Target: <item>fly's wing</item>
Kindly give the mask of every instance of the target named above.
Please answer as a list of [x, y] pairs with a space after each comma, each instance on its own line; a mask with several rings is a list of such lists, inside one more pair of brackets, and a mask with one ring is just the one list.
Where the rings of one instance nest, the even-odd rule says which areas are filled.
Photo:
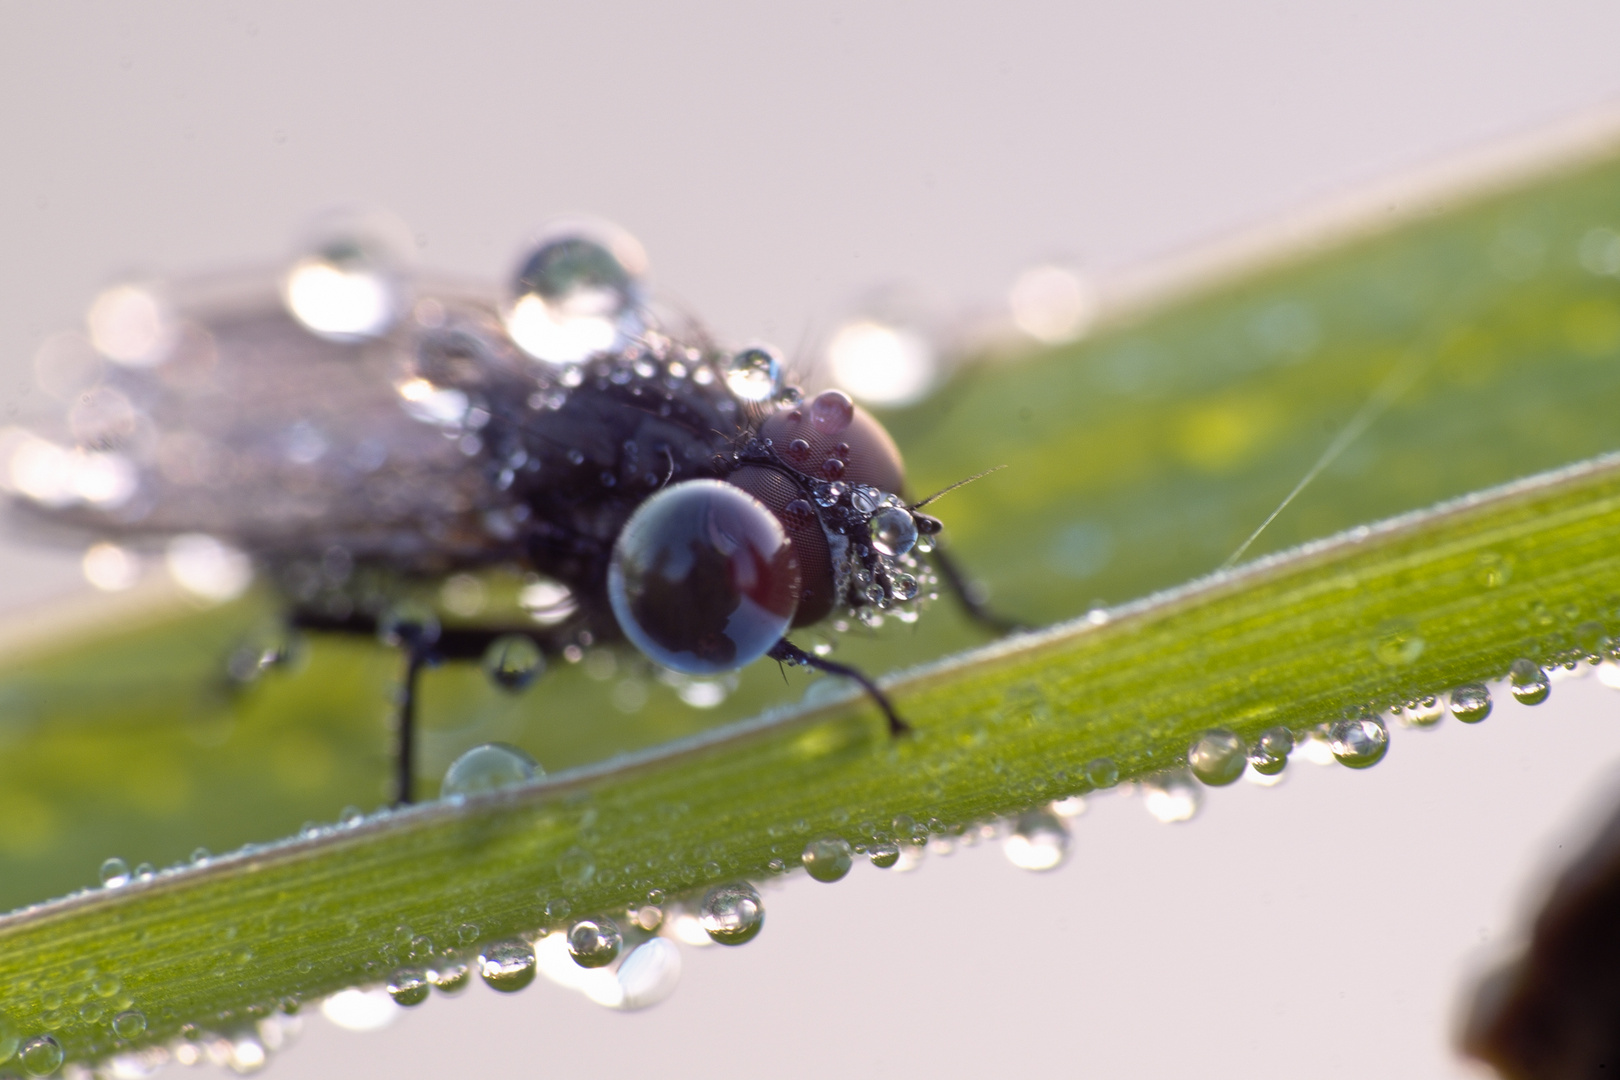
[[0, 475], [28, 510], [50, 521], [93, 536], [117, 538], [204, 532], [270, 561], [315, 556], [338, 547], [354, 559], [380, 561], [405, 571], [431, 571], [511, 557], [510, 497], [497, 490], [480, 459], [482, 410], [470, 407], [465, 393], [424, 380], [418, 372], [426, 347], [447, 336], [462, 343], [457, 363], [506, 364], [502, 336], [489, 307], [464, 298], [424, 299], [384, 337], [362, 341], [321, 338], [288, 313], [272, 283], [262, 283], [221, 296], [174, 299], [163, 324], [164, 348], [156, 362], [104, 364], [101, 378], [79, 393], [54, 428], [6, 432], [0, 448]]

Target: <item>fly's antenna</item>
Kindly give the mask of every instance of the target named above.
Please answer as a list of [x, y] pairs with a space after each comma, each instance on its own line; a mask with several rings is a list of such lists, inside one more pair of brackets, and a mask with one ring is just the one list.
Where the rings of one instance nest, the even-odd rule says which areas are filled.
[[986, 470], [956, 482], [928, 497], [908, 507], [909, 510], [916, 511], [936, 501], [945, 495], [957, 489], [1007, 467], [1006, 465], [1000, 465]]
[[1429, 366], [1431, 357], [1421, 355], [1402, 364], [1398, 364], [1333, 440], [1318, 459], [1279, 504], [1219, 567], [1219, 572], [1231, 569], [1273, 521], [1335, 460], [1371, 427], [1406, 391]]

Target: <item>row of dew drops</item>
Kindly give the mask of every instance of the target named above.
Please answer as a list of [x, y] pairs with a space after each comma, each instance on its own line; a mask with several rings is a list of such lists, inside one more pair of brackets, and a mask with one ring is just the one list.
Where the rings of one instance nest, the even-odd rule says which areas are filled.
[[[656, 1005], [673, 993], [681, 974], [680, 944], [738, 946], [754, 939], [764, 927], [765, 906], [755, 884], [736, 880], [687, 897], [669, 897], [656, 888], [619, 918], [596, 914], [571, 919], [566, 901], [547, 902], [545, 913], [557, 930], [485, 943], [471, 956], [400, 928], [406, 961], [375, 988], [351, 988], [323, 998], [320, 1011], [332, 1022], [355, 1031], [381, 1028], [437, 991], [451, 996], [467, 988], [474, 969], [488, 987], [505, 994], [523, 990], [540, 974], [608, 1008], [629, 1011]], [[1390, 735], [1383, 713], [1366, 707], [1297, 735], [1286, 727], [1271, 728], [1250, 741], [1225, 728], [1206, 731], [1187, 750], [1187, 766], [1120, 787], [1118, 768], [1107, 757], [1092, 761], [1081, 771], [1087, 787], [1140, 792], [1147, 812], [1163, 823], [1193, 819], [1202, 805], [1201, 787], [1225, 787], [1245, 777], [1266, 787], [1279, 781], [1291, 756], [1364, 770], [1387, 754]], [[1074, 794], [997, 822], [952, 829], [938, 821], [896, 817], [892, 831], [861, 823], [856, 843], [837, 835], [816, 837], [804, 846], [799, 861], [811, 879], [829, 884], [845, 878], [860, 855], [881, 869], [911, 870], [930, 852], [941, 855], [998, 838], [1010, 863], [1030, 871], [1049, 871], [1065, 863], [1070, 843], [1069, 819], [1085, 812], [1085, 798]], [[118, 1054], [92, 1070], [65, 1062], [62, 1043], [48, 1031], [25, 1039], [10, 1019], [0, 1014], [0, 1058], [36, 1078], [66, 1072], [134, 1080], [167, 1063], [214, 1063], [245, 1073], [258, 1070], [298, 1027], [299, 1001], [290, 998], [219, 1035], [188, 1025], [177, 1041]], [[440, 796], [452, 802], [534, 781], [545, 773], [531, 757], [516, 747], [492, 742], [472, 748], [449, 765]], [[76, 1004], [78, 1021], [103, 1024], [126, 1047], [144, 1035], [148, 1021], [116, 978], [91, 972], [71, 996], [47, 990], [42, 1002], [48, 1017]], [[1527, 658], [1512, 662], [1503, 684], [1522, 705], [1537, 705], [1549, 699], [1553, 676], [1583, 675], [1595, 668], [1602, 683], [1620, 690], [1620, 664], [1605, 651], [1565, 658], [1548, 669]], [[1468, 683], [1441, 695], [1420, 696], [1386, 711], [1404, 726], [1427, 730], [1448, 713], [1465, 724], [1476, 724], [1492, 713], [1492, 691], [1483, 683]], [[185, 868], [156, 869], [109, 857], [101, 867], [102, 888], [115, 889]], [[309, 838], [356, 827], [367, 819], [357, 810], [346, 810], [336, 825], [307, 825], [300, 835]], [[463, 948], [479, 938], [477, 926], [463, 924], [455, 934]], [[214, 857], [200, 848], [189, 865], [207, 865]], [[790, 869], [777, 858], [767, 868], [775, 875]]]

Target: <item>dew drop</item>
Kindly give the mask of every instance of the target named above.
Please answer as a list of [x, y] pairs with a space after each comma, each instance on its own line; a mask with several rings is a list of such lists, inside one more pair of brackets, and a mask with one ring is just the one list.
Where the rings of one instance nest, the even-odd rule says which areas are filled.
[[1256, 740], [1248, 755], [1248, 762], [1256, 772], [1266, 776], [1273, 776], [1282, 772], [1294, 747], [1294, 740], [1291, 732], [1285, 727], [1278, 726], [1263, 732]]
[[1191, 820], [1200, 810], [1202, 798], [1202, 790], [1189, 773], [1180, 771], [1160, 774], [1143, 781], [1144, 804], [1151, 816], [1163, 823], [1177, 823]]
[[836, 435], [847, 429], [854, 417], [854, 404], [849, 395], [839, 390], [831, 389], [820, 392], [808, 405], [808, 418], [811, 425], [818, 433], [828, 436]]
[[108, 888], [117, 888], [126, 884], [132, 879], [128, 865], [123, 859], [116, 857], [110, 857], [101, 864], [99, 875], [102, 886]]
[[700, 908], [699, 921], [703, 929], [713, 941], [725, 945], [742, 945], [756, 937], [763, 927], [764, 909], [759, 894], [750, 884], [738, 882], [717, 887], [708, 892]]
[[1247, 764], [1246, 748], [1242, 739], [1227, 729], [1214, 729], [1206, 733], [1191, 745], [1187, 754], [1188, 764], [1194, 776], [1208, 786], [1226, 786], [1240, 778]]
[[888, 506], [880, 509], [871, 517], [868, 527], [873, 548], [884, 556], [897, 557], [907, 554], [916, 543], [918, 531], [911, 513], [902, 507]]
[[1425, 640], [1418, 634], [1414, 625], [1408, 620], [1390, 620], [1381, 627], [1372, 644], [1373, 655], [1382, 663], [1392, 666], [1406, 666], [1418, 661], [1426, 646]]
[[504, 689], [515, 693], [527, 688], [543, 673], [545, 665], [543, 655], [537, 643], [525, 634], [507, 634], [496, 638], [486, 650], [483, 660], [484, 670], [491, 680]]
[[406, 275], [416, 247], [406, 225], [380, 212], [344, 211], [319, 219], [311, 226], [300, 254], [281, 281], [282, 298], [289, 312], [312, 334], [336, 340], [355, 340], [376, 337], [387, 332], [407, 309]]
[[852, 847], [846, 840], [838, 837], [828, 837], [811, 841], [806, 845], [801, 854], [801, 860], [810, 876], [819, 882], [830, 883], [838, 881], [847, 875], [852, 865]]
[[868, 850], [868, 857], [873, 866], [883, 869], [887, 869], [896, 865], [900, 858], [900, 846], [894, 842], [887, 840], [879, 840], [871, 844]]
[[487, 743], [470, 749], [454, 760], [447, 770], [441, 786], [441, 797], [472, 796], [523, 784], [543, 775], [543, 771], [527, 753], [516, 747], [501, 743]]
[[466, 989], [470, 982], [471, 972], [467, 965], [458, 963], [445, 966], [434, 970], [431, 974], [431, 980], [436, 989], [447, 995], [455, 995]]
[[1364, 715], [1340, 719], [1331, 725], [1328, 732], [1328, 745], [1335, 759], [1347, 767], [1361, 769], [1370, 767], [1382, 760], [1388, 750], [1388, 731], [1382, 721], [1376, 717]]
[[1432, 727], [1443, 718], [1445, 709], [1436, 695], [1426, 695], [1416, 699], [1405, 706], [1403, 713], [1405, 719], [1408, 724], [1415, 727], [1426, 728]]
[[1111, 788], [1118, 782], [1119, 774], [1118, 768], [1111, 758], [1103, 757], [1091, 761], [1085, 765], [1083, 770], [1086, 781], [1097, 789]]
[[827, 508], [837, 505], [848, 491], [848, 485], [840, 481], [835, 481], [818, 485], [814, 492], [814, 497], [818, 505]]
[[1492, 704], [1488, 688], [1481, 683], [1471, 683], [1457, 687], [1451, 691], [1449, 698], [1451, 714], [1461, 722], [1471, 724], [1480, 722], [1487, 718], [1491, 712]]
[[528, 355], [553, 364], [576, 364], [614, 348], [620, 341], [637, 333], [642, 327], [638, 278], [645, 266], [645, 257], [635, 239], [612, 227], [562, 226], [546, 231], [522, 257], [512, 280], [503, 317], [512, 340]]
[[532, 946], [526, 941], [511, 939], [490, 944], [483, 949], [479, 958], [480, 974], [486, 984], [496, 991], [510, 993], [522, 990], [533, 982], [536, 972], [536, 958]]
[[1513, 661], [1509, 669], [1509, 685], [1512, 696], [1522, 704], [1532, 706], [1545, 702], [1550, 694], [1550, 682], [1545, 672], [1533, 661], [1523, 658]]
[[1069, 841], [1069, 832], [1063, 820], [1051, 811], [1042, 809], [1025, 813], [1018, 820], [1014, 829], [1003, 842], [1003, 852], [1014, 866], [1030, 871], [1045, 871], [1057, 868], [1065, 859]]
[[678, 986], [682, 965], [679, 947], [668, 938], [656, 937], [637, 946], [629, 952], [614, 974], [613, 984], [598, 991], [594, 985], [586, 987], [587, 995], [597, 1002], [619, 1010], [630, 1011], [647, 1008], [668, 998]]
[[431, 990], [431, 985], [424, 971], [416, 968], [406, 968], [395, 972], [389, 979], [386, 987], [389, 995], [396, 1004], [405, 1007], [412, 1007], [420, 1004], [427, 999]]
[[33, 1036], [21, 1045], [20, 1059], [25, 1071], [36, 1077], [45, 1077], [53, 1073], [62, 1065], [64, 1057], [63, 1049], [55, 1037], [48, 1034]]
[[321, 1013], [332, 1023], [346, 1030], [361, 1032], [379, 1030], [391, 1024], [399, 1015], [400, 1009], [384, 990], [368, 990], [352, 987], [327, 996], [321, 1003]]
[[125, 1039], [132, 1039], [144, 1033], [147, 1026], [147, 1020], [144, 1014], [138, 1010], [131, 1009], [117, 1013], [112, 1020], [112, 1027], [116, 1035]]
[[605, 967], [618, 957], [623, 943], [621, 932], [614, 921], [605, 917], [589, 917], [577, 920], [570, 926], [566, 936], [570, 957], [581, 967], [589, 969]]
[[782, 359], [775, 349], [768, 346], [751, 346], [736, 353], [723, 364], [723, 373], [727, 386], [736, 397], [746, 402], [762, 402], [773, 398], [778, 393], [783, 367]]

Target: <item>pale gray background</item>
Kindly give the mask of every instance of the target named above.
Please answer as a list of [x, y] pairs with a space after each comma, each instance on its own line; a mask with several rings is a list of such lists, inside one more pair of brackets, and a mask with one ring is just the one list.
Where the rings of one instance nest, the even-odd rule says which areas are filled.
[[[459, 273], [498, 274], [522, 231], [557, 213], [587, 211], [622, 221], [648, 244], [657, 280], [730, 337], [806, 341], [871, 288], [900, 282], [950, 310], [993, 306], [1020, 266], [1059, 255], [1106, 274], [1620, 96], [1620, 6], [1574, 2], [1071, 3], [626, 5], [0, 4], [0, 404], [22, 402], [31, 352], [44, 333], [72, 325], [97, 286], [130, 269], [188, 269], [277, 257], [307, 213], [355, 198], [392, 207], [420, 231], [429, 261]], [[1073, 862], [1053, 875], [1022, 874], [984, 847], [900, 877], [862, 868], [836, 888], [799, 881], [769, 897], [769, 928], [747, 949], [689, 952], [686, 985], [649, 1014], [617, 1016], [543, 983], [510, 1000], [483, 991], [418, 1009], [387, 1035], [353, 1036], [316, 1021], [275, 1067], [281, 1076], [704, 1075], [740, 1068], [766, 1075], [1467, 1076], [1446, 1049], [1459, 979], [1515, 927], [1533, 880], [1616, 791], [1620, 698], [1591, 681], [1557, 685], [1552, 703], [1534, 711], [1506, 704], [1481, 728], [1398, 735], [1388, 761], [1367, 775], [1300, 765], [1282, 789], [1218, 791], [1193, 825], [1157, 826], [1129, 799], [1102, 799], [1077, 824]], [[76, 557], [9, 550], [0, 601], [14, 608], [76, 586]]]

